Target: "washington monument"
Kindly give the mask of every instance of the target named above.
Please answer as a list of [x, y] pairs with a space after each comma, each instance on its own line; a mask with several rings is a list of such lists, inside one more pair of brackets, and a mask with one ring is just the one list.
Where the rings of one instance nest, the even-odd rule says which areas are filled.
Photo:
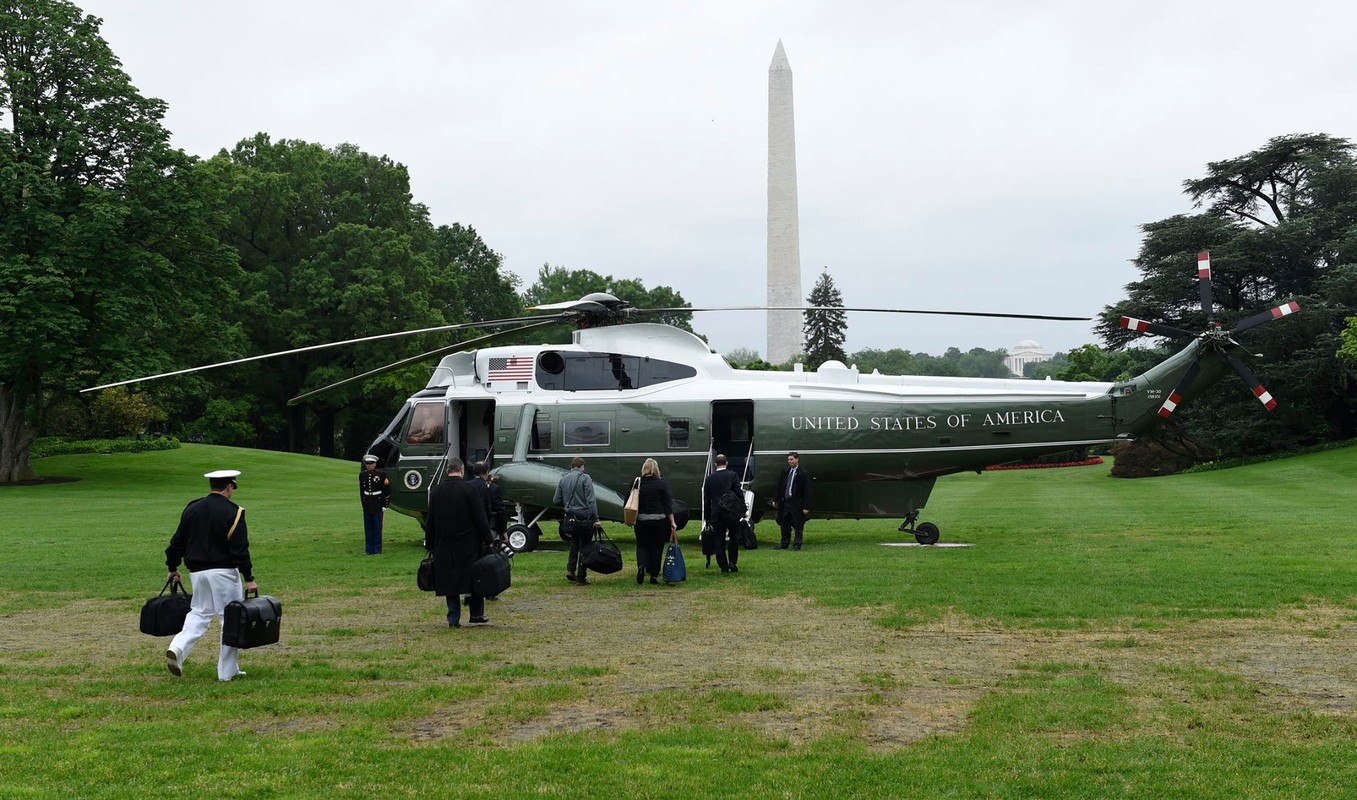
[[[779, 39], [769, 70], [768, 136], [767, 303], [770, 307], [800, 306], [802, 302], [799, 250], [799, 228], [794, 125], [792, 71]], [[782, 364], [801, 351], [801, 313], [797, 311], [767, 311], [767, 361], [773, 364]]]

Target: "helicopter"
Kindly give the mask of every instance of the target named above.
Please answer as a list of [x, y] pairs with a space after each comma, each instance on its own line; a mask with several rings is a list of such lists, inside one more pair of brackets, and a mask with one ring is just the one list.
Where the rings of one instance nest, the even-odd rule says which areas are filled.
[[[625, 497], [645, 458], [656, 458], [677, 501], [702, 509], [702, 484], [721, 453], [752, 495], [751, 523], [771, 512], [784, 456], [796, 451], [812, 476], [813, 518], [901, 518], [899, 529], [925, 546], [939, 542], [939, 525], [919, 519], [938, 477], [1132, 438], [1233, 370], [1270, 412], [1277, 403], [1237, 355], [1235, 335], [1300, 310], [1294, 301], [1248, 317], [1227, 332], [1213, 321], [1209, 253], [1198, 255], [1198, 283], [1208, 328], [1199, 333], [1123, 316], [1119, 324], [1133, 331], [1192, 341], [1160, 364], [1128, 380], [1109, 382], [881, 375], [830, 361], [813, 370], [766, 372], [735, 369], [696, 335], [672, 326], [642, 321], [646, 316], [677, 311], [783, 310], [764, 307], [637, 309], [607, 293], [528, 308], [541, 314], [395, 333], [274, 353], [99, 386], [85, 391], [327, 347], [417, 333], [471, 328], [503, 330], [406, 359], [301, 395], [289, 404], [420, 361], [439, 359], [424, 389], [413, 394], [368, 448], [393, 478], [391, 507], [423, 522], [429, 492], [445, 477], [448, 458], [486, 462], [512, 513], [506, 539], [511, 552], [534, 551], [542, 538], [541, 522], [560, 517], [552, 496], [575, 457], [583, 457], [592, 476], [601, 519], [622, 522]], [[568, 344], [490, 345], [563, 320], [577, 324]], [[1085, 317], [875, 308], [834, 308], [847, 311], [1073, 320]]]

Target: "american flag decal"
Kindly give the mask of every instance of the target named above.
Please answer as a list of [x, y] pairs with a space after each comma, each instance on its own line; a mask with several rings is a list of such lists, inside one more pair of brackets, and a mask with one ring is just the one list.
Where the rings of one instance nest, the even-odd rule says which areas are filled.
[[506, 381], [528, 381], [532, 379], [534, 374], [534, 358], [527, 356], [489, 358], [489, 369], [487, 377], [487, 382]]

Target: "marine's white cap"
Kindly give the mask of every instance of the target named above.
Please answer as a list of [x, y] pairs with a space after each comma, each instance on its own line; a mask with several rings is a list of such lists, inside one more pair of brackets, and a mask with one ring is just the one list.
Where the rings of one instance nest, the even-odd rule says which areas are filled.
[[365, 463], [376, 463], [379, 461], [378, 457], [372, 454], [368, 454], [363, 457], [362, 461]]
[[203, 474], [205, 478], [212, 479], [234, 479], [241, 475], [241, 471], [237, 470], [218, 470]]

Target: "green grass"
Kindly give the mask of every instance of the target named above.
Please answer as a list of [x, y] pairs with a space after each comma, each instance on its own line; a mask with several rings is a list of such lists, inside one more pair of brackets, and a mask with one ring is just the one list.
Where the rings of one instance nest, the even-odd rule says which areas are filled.
[[[0, 798], [189, 796], [264, 797], [1205, 797], [1341, 797], [1357, 784], [1357, 674], [1349, 654], [1357, 636], [1357, 557], [1350, 510], [1357, 506], [1357, 450], [1342, 449], [1222, 471], [1136, 481], [1110, 479], [1104, 467], [957, 475], [940, 481], [924, 517], [941, 525], [944, 542], [971, 542], [972, 548], [892, 548], [897, 521], [809, 522], [802, 553], [769, 550], [777, 535], [767, 523], [757, 526], [764, 548], [742, 554], [740, 575], [727, 580], [703, 570], [691, 530], [683, 532], [692, 579], [682, 587], [636, 587], [627, 570], [586, 588], [564, 586], [564, 552], [556, 545], [514, 559], [514, 588], [490, 609], [495, 626], [454, 632], [440, 627], [439, 601], [413, 587], [421, 534], [413, 520], [391, 515], [382, 558], [363, 558], [354, 464], [286, 454], [190, 445], [167, 452], [53, 457], [37, 461], [39, 474], [78, 477], [76, 482], [0, 490]], [[167, 675], [160, 660], [165, 641], [136, 634], [136, 611], [164, 580], [163, 550], [185, 501], [204, 492], [203, 471], [239, 467], [260, 589], [284, 599], [283, 643], [241, 655], [249, 677], [227, 685], [211, 681], [214, 626], [180, 680]]]

